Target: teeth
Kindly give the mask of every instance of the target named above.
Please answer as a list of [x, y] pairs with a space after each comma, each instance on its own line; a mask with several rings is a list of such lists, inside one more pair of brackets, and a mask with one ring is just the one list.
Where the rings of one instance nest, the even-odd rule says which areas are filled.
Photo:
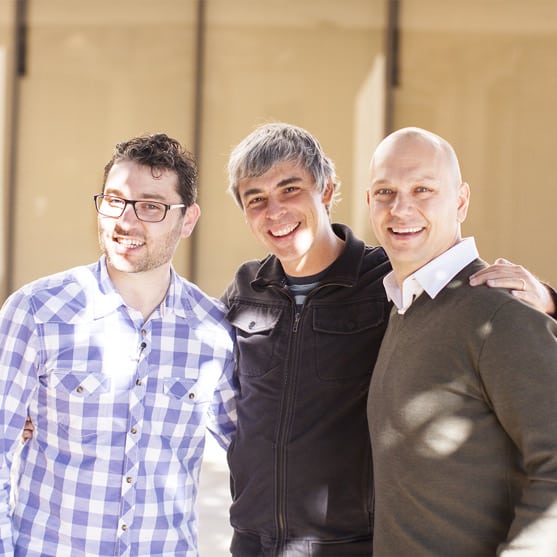
[[135, 240], [128, 239], [122, 238], [120, 238], [116, 241], [120, 244], [127, 247], [138, 247], [144, 244], [142, 242]]
[[285, 236], [292, 232], [298, 225], [297, 222], [296, 224], [292, 224], [286, 225], [281, 228], [271, 231], [271, 234], [276, 237], [280, 237]]
[[392, 231], [397, 234], [412, 233], [420, 232], [423, 228], [424, 227], [411, 227], [407, 228], [392, 228]]

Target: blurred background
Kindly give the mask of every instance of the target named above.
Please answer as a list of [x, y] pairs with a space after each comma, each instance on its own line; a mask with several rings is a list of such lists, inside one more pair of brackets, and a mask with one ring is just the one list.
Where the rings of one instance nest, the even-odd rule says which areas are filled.
[[231, 149], [259, 123], [280, 120], [303, 126], [319, 138], [327, 154], [335, 161], [342, 184], [342, 200], [332, 218], [350, 224], [360, 236], [373, 243], [366, 216], [365, 194], [369, 158], [375, 146], [387, 131], [408, 125], [422, 126], [443, 135], [457, 148], [465, 178], [472, 186], [472, 204], [463, 233], [475, 235], [484, 259], [502, 256], [525, 265], [542, 278], [557, 285], [556, 236], [553, 230], [557, 197], [555, 172], [557, 116], [557, 2], [551, 0], [104, 0], [0, 0], [0, 298], [33, 278], [97, 259], [98, 252], [93, 194], [101, 190], [102, 171], [115, 143], [139, 134], [163, 131], [183, 142], [199, 159], [202, 216], [192, 240], [184, 242], [175, 261], [177, 269], [213, 295], [220, 296], [241, 261], [262, 255], [261, 248], [251, 239], [241, 213], [226, 192], [226, 162]]
[[[0, 0], [0, 299], [31, 279], [95, 260], [99, 255], [92, 195], [101, 191], [102, 173], [116, 143], [139, 134], [163, 131], [180, 140], [197, 156], [200, 167], [199, 202], [203, 213], [193, 237], [181, 246], [174, 263], [177, 270], [211, 294], [219, 297], [241, 262], [264, 254], [250, 237], [240, 210], [225, 192], [227, 154], [259, 123], [280, 120], [303, 126], [316, 136], [335, 163], [342, 182], [342, 201], [333, 211], [333, 220], [347, 223], [370, 244], [375, 242], [368, 225], [365, 201], [368, 161], [375, 146], [388, 131], [407, 125], [422, 126], [443, 136], [454, 145], [473, 198], [463, 234], [475, 236], [483, 258], [491, 262], [498, 255], [523, 264], [543, 279], [557, 285], [555, 218], [557, 191], [555, 174], [557, 115], [557, 2], [551, 0], [212, 0]], [[226, 467], [216, 463], [204, 480], [221, 487]], [[222, 511], [221, 499], [207, 499], [202, 502], [202, 512]], [[205, 556], [222, 554], [212, 548]]]

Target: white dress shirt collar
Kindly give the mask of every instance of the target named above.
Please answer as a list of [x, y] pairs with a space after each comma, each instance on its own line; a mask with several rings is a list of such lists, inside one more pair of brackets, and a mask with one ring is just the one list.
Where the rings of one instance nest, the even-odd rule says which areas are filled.
[[446, 251], [416, 271], [404, 280], [400, 289], [397, 283], [393, 271], [386, 275], [383, 281], [388, 298], [396, 305], [399, 314], [404, 314], [418, 296], [425, 291], [433, 300], [457, 273], [479, 256], [473, 236], [462, 240]]

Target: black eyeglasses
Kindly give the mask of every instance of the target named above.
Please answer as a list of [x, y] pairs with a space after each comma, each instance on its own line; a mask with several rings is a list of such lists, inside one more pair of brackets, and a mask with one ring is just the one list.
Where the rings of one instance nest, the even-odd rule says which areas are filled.
[[147, 222], [159, 222], [164, 220], [168, 211], [172, 209], [186, 207], [186, 204], [167, 204], [160, 202], [144, 200], [130, 200], [110, 195], [100, 194], [95, 194], [94, 198], [96, 209], [100, 215], [113, 218], [119, 218], [125, 210], [128, 204], [132, 205], [136, 216], [139, 220]]

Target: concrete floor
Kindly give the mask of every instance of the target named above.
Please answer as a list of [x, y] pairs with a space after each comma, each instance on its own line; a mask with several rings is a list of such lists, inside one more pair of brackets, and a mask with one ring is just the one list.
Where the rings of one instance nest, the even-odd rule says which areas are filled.
[[228, 550], [232, 532], [229, 522], [228, 514], [231, 501], [229, 489], [229, 478], [225, 452], [216, 442], [212, 436], [208, 433], [204, 460], [201, 471], [200, 484], [198, 495], [199, 525], [199, 548], [201, 557], [225, 557], [231, 555]]

